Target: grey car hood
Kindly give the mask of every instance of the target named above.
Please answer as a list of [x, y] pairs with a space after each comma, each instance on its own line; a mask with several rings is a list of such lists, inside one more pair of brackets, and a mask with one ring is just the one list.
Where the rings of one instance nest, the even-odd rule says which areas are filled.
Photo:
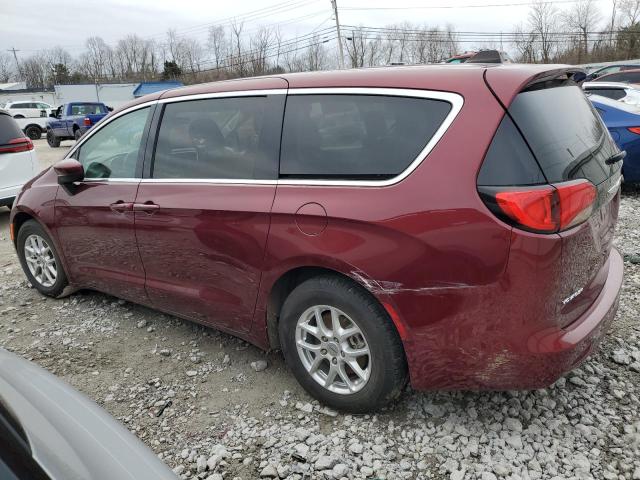
[[176, 476], [137, 438], [96, 404], [65, 383], [38, 366], [0, 348], [0, 399], [15, 416], [27, 435], [34, 458], [53, 480], [177, 480]]

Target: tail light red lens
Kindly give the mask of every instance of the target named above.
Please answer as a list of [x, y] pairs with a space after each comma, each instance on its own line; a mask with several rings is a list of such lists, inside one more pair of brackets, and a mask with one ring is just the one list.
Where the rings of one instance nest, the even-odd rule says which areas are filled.
[[86, 117], [85, 117], [83, 121], [85, 127], [86, 126], [91, 126], [91, 122], [90, 118]]
[[592, 213], [597, 193], [595, 186], [588, 181], [582, 179], [577, 181], [564, 182], [551, 185], [524, 187], [479, 187], [482, 198], [492, 211], [511, 224], [525, 230], [540, 233], [553, 233], [568, 229], [587, 220]]
[[5, 144], [0, 145], [0, 153], [15, 153], [33, 150], [34, 146], [32, 142], [29, 138], [23, 137], [12, 139]]
[[640, 127], [628, 127], [627, 129], [632, 133], [640, 135]]

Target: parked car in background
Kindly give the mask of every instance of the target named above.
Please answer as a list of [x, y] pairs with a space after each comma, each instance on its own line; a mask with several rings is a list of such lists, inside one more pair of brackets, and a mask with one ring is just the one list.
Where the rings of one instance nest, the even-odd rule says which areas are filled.
[[137, 438], [96, 404], [42, 368], [0, 348], [0, 478], [4, 480], [69, 480], [73, 479], [100, 480], [177, 480], [176, 476]]
[[622, 258], [612, 244], [620, 200], [621, 154], [580, 87], [571, 80], [574, 70], [557, 65], [419, 65], [415, 66], [289, 74], [196, 85], [143, 97], [119, 109], [86, 134], [61, 161], [23, 189], [10, 216], [12, 238], [28, 281], [44, 295], [59, 296], [67, 287], [95, 289], [229, 332], [266, 349], [281, 349], [294, 376], [311, 395], [333, 408], [355, 412], [373, 411], [397, 397], [409, 379], [415, 389], [528, 389], [546, 386], [580, 363], [595, 349], [616, 313], [622, 278]]
[[[605, 75], [617, 73], [635, 69], [640, 69], [640, 64], [618, 64], [605, 66], [592, 71], [587, 75], [586, 81], [592, 81], [601, 77]], [[613, 81], [618, 81], [616, 80], [610, 80]]]
[[622, 174], [626, 183], [640, 183], [640, 108], [631, 105], [627, 105], [608, 98], [596, 95], [592, 95], [588, 97], [602, 118], [613, 139], [621, 150], [626, 151], [626, 155], [623, 161]]
[[640, 69], [629, 69], [631, 70], [622, 71], [615, 73], [600, 76], [597, 79], [598, 82], [618, 82], [634, 84], [640, 84]]
[[513, 63], [509, 55], [505, 51], [491, 50], [482, 50], [477, 52], [473, 51], [451, 57], [443, 62], [448, 64], [467, 63]]
[[513, 63], [512, 59], [507, 53], [503, 51], [493, 50], [486, 50], [482, 51], [478, 51], [475, 55], [468, 59], [466, 63]]
[[98, 102], [72, 102], [58, 107], [48, 120], [47, 127], [47, 138], [48, 144], [52, 147], [59, 147], [61, 141], [71, 139], [77, 140], [87, 131], [109, 113], [109, 109], [105, 104]]
[[11, 102], [7, 102], [2, 108], [15, 118], [47, 117], [53, 111], [53, 107], [47, 103], [34, 101], [15, 101]]
[[463, 63], [464, 63], [478, 53], [479, 52], [473, 51], [468, 51], [461, 54], [456, 55], [445, 60], [444, 63], [454, 64]]
[[32, 140], [36, 140], [40, 139], [42, 135], [47, 129], [48, 119], [44, 117], [34, 117], [32, 118], [21, 118], [15, 119], [20, 128], [25, 134], [29, 138]]
[[0, 207], [5, 206], [10, 207], [23, 185], [36, 175], [38, 166], [37, 158], [32, 141], [24, 135], [17, 123], [8, 112], [0, 109]]
[[586, 82], [582, 83], [582, 87], [587, 94], [592, 94], [605, 97], [632, 105], [640, 105], [640, 90], [632, 85], [627, 83], [613, 82], [606, 82], [597, 81], [593, 82]]

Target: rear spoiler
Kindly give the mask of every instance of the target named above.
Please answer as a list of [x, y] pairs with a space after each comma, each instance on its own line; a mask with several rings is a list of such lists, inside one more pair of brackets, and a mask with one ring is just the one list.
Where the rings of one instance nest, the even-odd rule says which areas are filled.
[[526, 90], [532, 90], [549, 87], [555, 83], [571, 81], [581, 83], [586, 75], [586, 71], [579, 67], [564, 65], [542, 65], [520, 64], [493, 66], [488, 66], [484, 73], [485, 83], [504, 107], [511, 104], [514, 97], [519, 93]]
[[566, 81], [570, 80], [580, 85], [586, 78], [586, 71], [580, 68], [569, 68], [567, 69], [555, 70], [544, 72], [531, 78], [527, 84], [520, 91], [528, 91], [551, 87], [553, 84], [566, 82]]

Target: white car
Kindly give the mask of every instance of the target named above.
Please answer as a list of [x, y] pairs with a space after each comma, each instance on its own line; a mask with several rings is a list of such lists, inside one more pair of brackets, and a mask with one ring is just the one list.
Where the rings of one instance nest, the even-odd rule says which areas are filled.
[[43, 102], [31, 101], [17, 101], [15, 102], [8, 102], [4, 105], [3, 109], [8, 111], [14, 118], [48, 117], [54, 108], [51, 105]]
[[640, 90], [627, 83], [613, 82], [602, 82], [595, 81], [591, 82], [584, 82], [582, 86], [586, 93], [591, 94], [598, 95], [623, 102], [624, 103], [636, 106], [640, 106]]
[[24, 184], [38, 173], [38, 163], [33, 143], [30, 139], [25, 136], [16, 121], [6, 111], [0, 110], [0, 207], [5, 206], [11, 207], [14, 199]]

